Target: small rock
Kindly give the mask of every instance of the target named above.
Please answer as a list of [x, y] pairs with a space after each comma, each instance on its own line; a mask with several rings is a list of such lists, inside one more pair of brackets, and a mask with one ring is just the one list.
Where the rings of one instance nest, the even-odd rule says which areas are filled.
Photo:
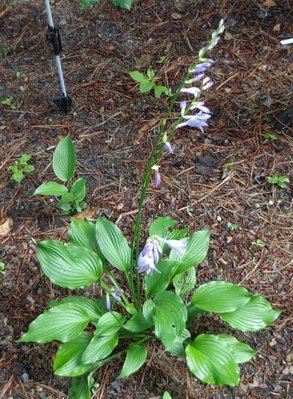
[[230, 32], [226, 32], [224, 36], [224, 40], [229, 41], [233, 39], [234, 37]]
[[208, 167], [204, 165], [197, 165], [194, 169], [197, 174], [204, 176], [209, 177], [214, 175], [214, 169], [210, 167]]
[[113, 381], [111, 384], [111, 386], [115, 392], [116, 391], [118, 393], [122, 392], [121, 391], [121, 387], [120, 385], [117, 381]]
[[30, 378], [29, 377], [28, 373], [24, 372], [25, 373], [21, 374], [20, 378], [21, 380], [24, 384], [28, 382]]
[[198, 156], [200, 157], [197, 157], [197, 161], [202, 165], [204, 165], [212, 168], [216, 168], [218, 166], [219, 162], [217, 159], [211, 156], [202, 157]]
[[182, 15], [178, 13], [173, 13], [172, 12], [171, 17], [173, 20], [178, 20], [182, 19]]

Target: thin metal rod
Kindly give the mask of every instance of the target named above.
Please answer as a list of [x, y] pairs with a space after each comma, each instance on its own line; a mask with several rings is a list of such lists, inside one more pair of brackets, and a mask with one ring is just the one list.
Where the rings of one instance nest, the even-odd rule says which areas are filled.
[[[59, 55], [55, 55], [55, 60], [58, 74], [61, 91], [65, 98], [67, 95], [63, 74], [60, 56]], [[46, 11], [47, 15], [48, 23], [48, 27], [54, 29], [54, 24], [51, 11], [50, 2], [49, 0], [45, 0]]]

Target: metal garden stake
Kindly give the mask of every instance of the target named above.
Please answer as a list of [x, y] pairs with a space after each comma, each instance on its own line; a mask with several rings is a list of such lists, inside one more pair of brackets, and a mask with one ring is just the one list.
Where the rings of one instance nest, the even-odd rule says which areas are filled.
[[71, 107], [72, 100], [67, 94], [65, 86], [62, 68], [61, 62], [60, 55], [62, 51], [62, 47], [60, 35], [58, 28], [54, 27], [51, 10], [50, 4], [50, 0], [45, 0], [46, 11], [47, 15], [48, 23], [48, 31], [46, 35], [48, 40], [51, 44], [55, 57], [56, 64], [59, 80], [61, 91], [61, 95], [54, 98], [54, 102], [63, 112], [67, 113], [70, 111]]

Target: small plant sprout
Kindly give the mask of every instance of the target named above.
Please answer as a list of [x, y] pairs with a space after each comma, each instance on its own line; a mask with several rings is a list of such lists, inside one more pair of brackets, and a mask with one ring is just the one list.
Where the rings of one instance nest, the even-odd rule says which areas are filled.
[[152, 69], [148, 69], [147, 73], [145, 74], [142, 73], [136, 70], [135, 70], [131, 72], [130, 73], [131, 78], [141, 84], [139, 86], [140, 93], [147, 93], [154, 89], [155, 98], [160, 98], [162, 94], [165, 94], [166, 96], [171, 97], [172, 95], [171, 89], [161, 85], [157, 85], [156, 82], [156, 78], [157, 80], [155, 73]]
[[4, 262], [0, 262], [0, 274], [4, 274], [5, 272], [4, 273], [5, 266]]
[[13, 101], [13, 96], [10, 96], [1, 101], [2, 106], [3, 105], [7, 105], [9, 107], [13, 110], [17, 109], [16, 108], [16, 106]]
[[252, 245], [256, 246], [257, 247], [264, 247], [265, 245], [265, 244], [261, 239], [257, 239], [253, 241], [252, 240]]
[[165, 391], [163, 395], [162, 399], [172, 399], [172, 398], [168, 391]]
[[25, 73], [21, 72], [22, 71], [17, 71], [16, 74], [17, 79], [20, 79], [25, 77], [26, 76]]
[[67, 136], [59, 142], [53, 154], [53, 171], [58, 179], [65, 183], [61, 184], [54, 181], [51, 181], [44, 183], [35, 190], [34, 195], [53, 196], [58, 198], [57, 206], [66, 214], [77, 212], [80, 212], [87, 207], [84, 199], [86, 195], [86, 183], [84, 178], [79, 178], [74, 181], [73, 179], [76, 166], [76, 155], [74, 146], [71, 138]]
[[5, 59], [9, 54], [10, 54], [13, 49], [12, 46], [10, 46], [6, 41], [2, 46], [2, 52]]
[[[119, 8], [130, 10], [130, 9], [134, 2], [134, 0], [109, 0], [110, 3]], [[101, 1], [99, 0], [80, 0], [79, 4], [81, 8], [88, 8], [99, 3]]]
[[289, 182], [289, 178], [288, 176], [276, 175], [272, 175], [274, 176], [270, 176], [267, 178], [267, 182], [272, 185], [275, 185], [282, 189], [286, 189]]
[[166, 56], [160, 56], [158, 60], [155, 62], [158, 64], [164, 64], [166, 62], [167, 58]]
[[268, 133], [264, 133], [263, 136], [264, 139], [274, 141], [279, 140], [279, 136], [275, 134], [267, 132]]
[[18, 161], [16, 161], [13, 165], [9, 166], [9, 169], [12, 173], [10, 177], [10, 179], [18, 183], [22, 181], [25, 176], [26, 173], [29, 173], [34, 171], [35, 169], [33, 165], [28, 164], [28, 162], [31, 158], [31, 154], [22, 154]]
[[[231, 328], [245, 332], [256, 332], [273, 323], [282, 312], [273, 308], [268, 300], [237, 284], [214, 279], [201, 285], [196, 284], [196, 267], [206, 259], [210, 243], [210, 231], [206, 229], [189, 232], [188, 228], [179, 228], [175, 219], [168, 217], [157, 217], [152, 220], [145, 239], [141, 241], [142, 223], [142, 214], [149, 185], [153, 178], [156, 188], [162, 184], [160, 173], [160, 159], [169, 148], [165, 148], [179, 128], [192, 127], [203, 130], [212, 114], [198, 96], [212, 85], [211, 79], [205, 76], [206, 71], [214, 63], [204, 55], [217, 44], [224, 29], [222, 20], [208, 44], [202, 48], [183, 81], [170, 100], [166, 114], [158, 130], [148, 161], [142, 184], [136, 220], [131, 245], [117, 225], [106, 218], [100, 217], [94, 222], [72, 218], [69, 228], [66, 243], [59, 240], [47, 240], [35, 243], [37, 258], [44, 274], [56, 285], [71, 290], [82, 289], [94, 283], [96, 296], [89, 298], [75, 294], [51, 303], [51, 307], [37, 317], [18, 341], [44, 343], [59, 341], [60, 345], [55, 356], [53, 368], [56, 375], [71, 377], [72, 381], [69, 397], [73, 399], [90, 399], [94, 383], [93, 376], [96, 370], [118, 358], [123, 358], [123, 364], [117, 378], [125, 378], [140, 370], [147, 361], [149, 348], [157, 341], [170, 355], [184, 359], [191, 373], [203, 382], [213, 385], [238, 386], [240, 381], [240, 365], [252, 359], [257, 354], [254, 349], [227, 333], [215, 334], [198, 332], [194, 320], [202, 313], [212, 313]], [[53, 168], [57, 177], [64, 182], [72, 181], [75, 167], [75, 152], [71, 141], [68, 136], [56, 148], [53, 158]], [[72, 192], [75, 182], [70, 188], [50, 181], [38, 189], [41, 194], [61, 196], [62, 204], [66, 203], [63, 197]], [[154, 73], [149, 72], [142, 85], [145, 92], [153, 88]], [[179, 95], [188, 96], [181, 105], [181, 115], [174, 119]], [[165, 392], [162, 399], [171, 399], [170, 393]]]
[[234, 167], [233, 163], [227, 163], [223, 164], [222, 168], [224, 172], [230, 172], [232, 171]]
[[228, 228], [233, 231], [238, 230], [239, 226], [237, 223], [234, 223], [228, 222], [227, 225]]

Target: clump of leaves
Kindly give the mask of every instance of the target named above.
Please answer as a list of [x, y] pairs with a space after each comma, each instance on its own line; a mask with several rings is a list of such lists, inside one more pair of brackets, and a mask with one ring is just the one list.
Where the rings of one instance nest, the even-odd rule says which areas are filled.
[[8, 106], [13, 110], [17, 109], [16, 108], [16, 106], [13, 101], [13, 96], [8, 96], [10, 97], [7, 97], [3, 100], [1, 102], [2, 105], [6, 105]]
[[84, 199], [86, 195], [86, 183], [84, 178], [78, 178], [77, 180], [73, 181], [76, 165], [76, 152], [71, 138], [67, 136], [59, 142], [53, 154], [53, 171], [58, 179], [66, 184], [61, 184], [54, 181], [45, 182], [35, 190], [34, 195], [53, 196], [59, 198], [57, 206], [66, 214], [77, 212], [80, 212], [87, 207]]
[[4, 274], [5, 265], [4, 262], [0, 262], [0, 274]]
[[274, 176], [269, 176], [267, 179], [267, 181], [269, 184], [276, 185], [280, 188], [285, 189], [287, 188], [287, 184], [289, 183], [289, 179], [287, 176], [277, 175], [272, 175]]
[[147, 93], [154, 89], [155, 98], [160, 98], [162, 94], [164, 94], [169, 97], [171, 97], [172, 93], [171, 89], [167, 88], [166, 86], [158, 85], [156, 84], [156, 80], [157, 78], [154, 71], [152, 69], [148, 69], [147, 73], [145, 74], [142, 73], [137, 70], [135, 70], [131, 72], [130, 73], [131, 78], [137, 82], [140, 83], [139, 87], [140, 93]]
[[228, 222], [227, 225], [228, 228], [233, 231], [237, 230], [239, 227], [237, 223]]
[[279, 136], [275, 134], [267, 132], [263, 134], [264, 139], [268, 140], [275, 141], [279, 139]]
[[12, 176], [11, 174], [10, 179], [18, 183], [22, 181], [25, 176], [25, 174], [34, 171], [35, 169], [33, 165], [29, 165], [28, 162], [31, 158], [31, 154], [22, 154], [18, 161], [16, 161], [13, 165], [9, 166], [9, 170], [12, 171]]
[[[130, 9], [134, 2], [134, 0], [109, 0], [111, 4], [112, 4], [117, 7], [122, 8], [129, 10], [131, 10]], [[88, 8], [100, 2], [100, 0], [80, 0], [80, 2], [79, 3], [81, 8]]]
[[233, 163], [226, 163], [224, 164], [223, 164], [222, 168], [224, 172], [229, 172], [233, 170], [233, 167], [234, 169]]

